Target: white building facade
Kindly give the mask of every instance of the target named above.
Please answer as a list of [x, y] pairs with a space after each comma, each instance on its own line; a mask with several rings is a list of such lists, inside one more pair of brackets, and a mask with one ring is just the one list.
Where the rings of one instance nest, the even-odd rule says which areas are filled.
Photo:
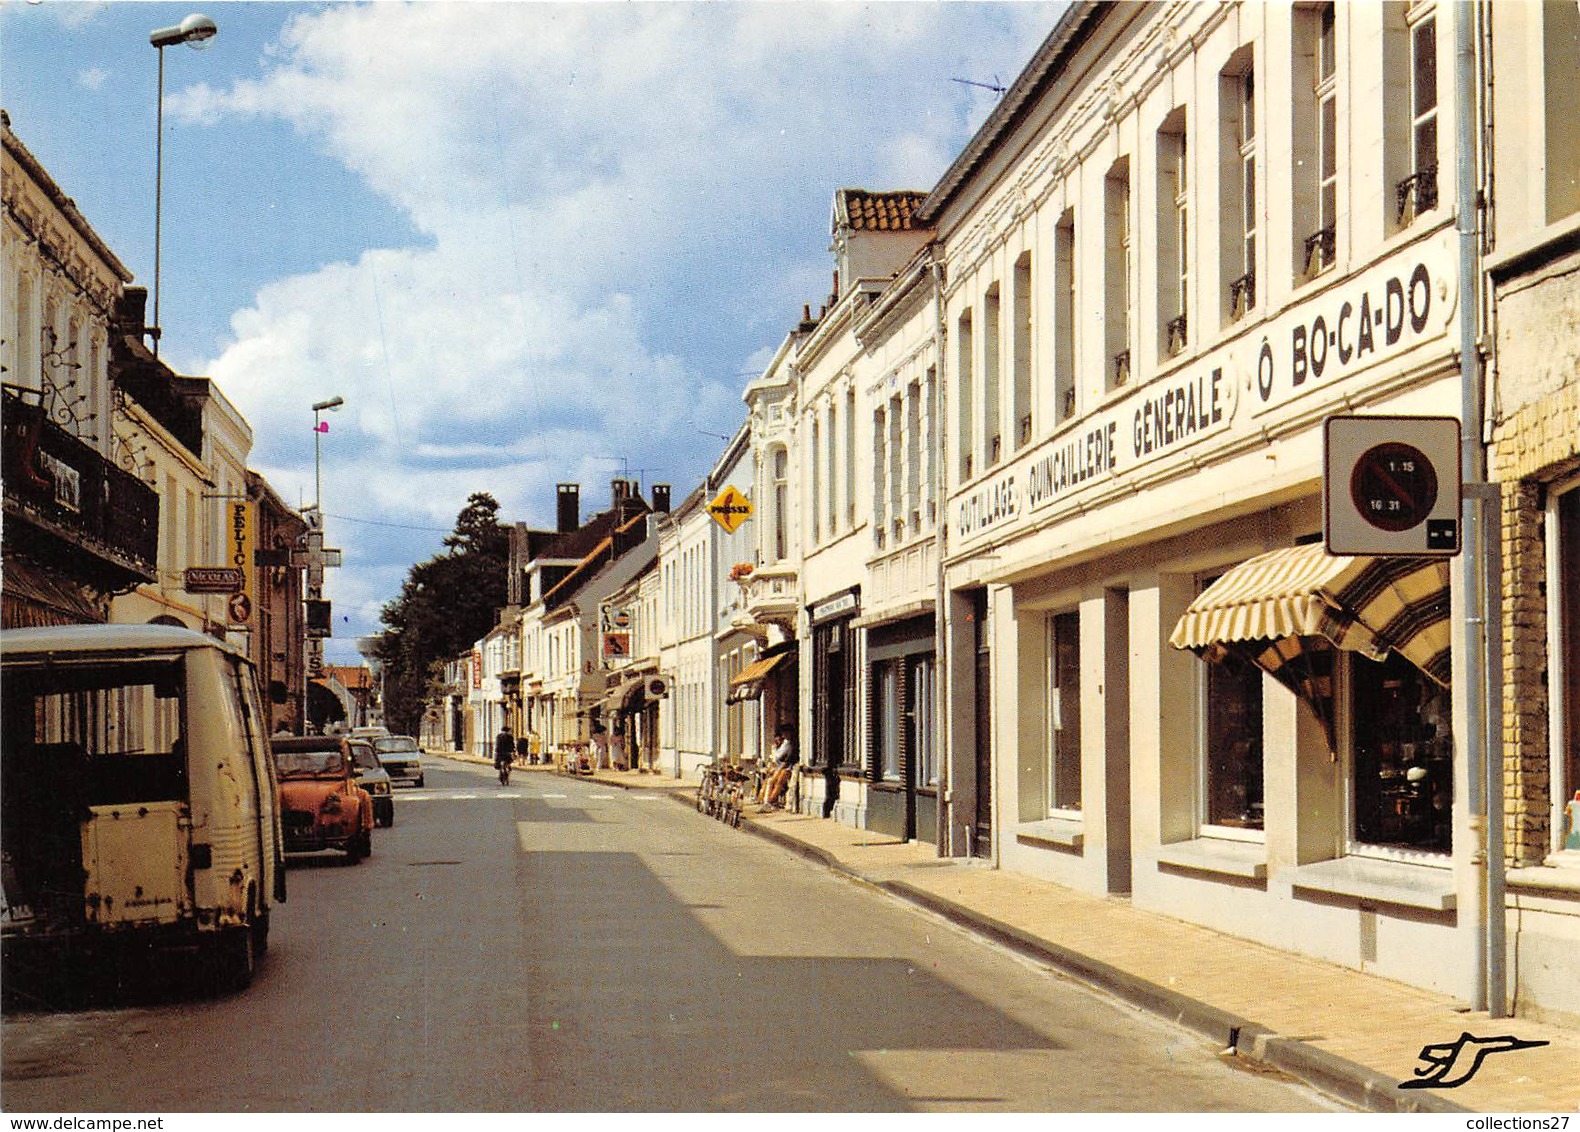
[[1348, 414], [1459, 416], [1461, 295], [1451, 181], [1454, 7], [1439, 5], [1076, 5], [1072, 8], [919, 212], [937, 231], [945, 267], [943, 376], [948, 392], [946, 601], [949, 808], [945, 849], [1092, 892], [1129, 894], [1136, 906], [1452, 994], [1472, 991], [1480, 933], [1464, 710], [1451, 693], [1463, 643], [1449, 616], [1461, 593], [1442, 560], [1413, 560], [1412, 627], [1388, 623], [1363, 653], [1354, 637], [1309, 626], [1246, 629], [1206, 591], [1235, 566], [1261, 572], [1241, 608], [1317, 599], [1336, 569], [1323, 550], [1324, 418]]

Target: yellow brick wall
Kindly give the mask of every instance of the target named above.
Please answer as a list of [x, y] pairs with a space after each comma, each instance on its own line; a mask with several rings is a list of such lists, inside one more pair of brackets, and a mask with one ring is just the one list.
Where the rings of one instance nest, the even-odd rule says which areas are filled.
[[1503, 705], [1505, 808], [1509, 862], [1516, 864], [1536, 864], [1546, 856], [1550, 842], [1551, 807], [1548, 738], [1547, 654], [1547, 593], [1550, 580], [1546, 578], [1544, 533], [1545, 485], [1580, 468], [1580, 382], [1571, 374], [1567, 385], [1516, 410], [1495, 428], [1491, 454], [1492, 478], [1501, 483], [1503, 531], [1502, 621], [1504, 674]]

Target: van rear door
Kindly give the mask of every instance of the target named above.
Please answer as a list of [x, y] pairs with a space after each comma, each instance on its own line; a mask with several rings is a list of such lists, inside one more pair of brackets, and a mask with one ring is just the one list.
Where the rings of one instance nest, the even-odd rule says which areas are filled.
[[86, 877], [85, 918], [88, 924], [106, 928], [173, 923], [190, 914], [192, 903], [189, 881], [187, 806], [177, 801], [152, 801], [135, 805], [93, 806], [82, 828], [82, 858]]

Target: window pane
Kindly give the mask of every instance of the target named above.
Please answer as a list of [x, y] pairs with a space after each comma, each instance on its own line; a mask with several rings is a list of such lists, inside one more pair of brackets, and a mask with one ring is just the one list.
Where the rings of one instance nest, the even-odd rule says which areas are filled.
[[1449, 694], [1408, 661], [1392, 654], [1381, 664], [1357, 656], [1352, 660], [1355, 839], [1363, 843], [1447, 853], [1451, 850], [1453, 786]]
[[1426, 20], [1416, 27], [1413, 38], [1414, 113], [1418, 116], [1437, 106], [1435, 20]]
[[1079, 809], [1081, 805], [1080, 693], [1079, 616], [1076, 611], [1055, 616], [1051, 622], [1051, 685], [1049, 694], [1051, 771], [1050, 778], [1050, 804], [1052, 809]]
[[1336, 175], [1336, 99], [1330, 97], [1324, 100], [1321, 107], [1321, 139], [1320, 172], [1321, 180], [1326, 181]]
[[1262, 672], [1254, 666], [1231, 656], [1222, 663], [1206, 664], [1206, 823], [1248, 829], [1263, 829], [1263, 745]]
[[1437, 167], [1437, 126], [1436, 117], [1434, 116], [1418, 124], [1415, 130], [1415, 172], [1422, 172]]

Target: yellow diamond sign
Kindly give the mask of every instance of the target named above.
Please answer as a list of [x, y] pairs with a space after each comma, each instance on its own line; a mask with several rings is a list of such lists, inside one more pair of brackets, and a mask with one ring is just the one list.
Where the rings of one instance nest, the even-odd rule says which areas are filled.
[[727, 486], [707, 507], [708, 514], [728, 533], [732, 533], [753, 514], [753, 509], [749, 499], [732, 486]]

